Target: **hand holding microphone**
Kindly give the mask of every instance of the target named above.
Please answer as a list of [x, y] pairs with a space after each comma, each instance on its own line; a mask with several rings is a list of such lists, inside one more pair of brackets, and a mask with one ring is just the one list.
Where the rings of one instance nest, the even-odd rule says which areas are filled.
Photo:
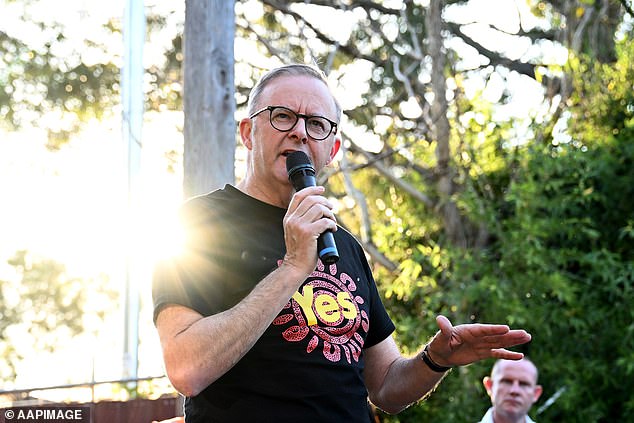
[[[286, 165], [288, 176], [296, 191], [299, 191], [304, 188], [316, 185], [315, 170], [308, 156], [303, 151], [295, 151], [287, 157]], [[328, 264], [332, 264], [337, 262], [339, 258], [338, 252], [332, 232], [328, 230], [318, 237], [318, 254], [323, 263]]]

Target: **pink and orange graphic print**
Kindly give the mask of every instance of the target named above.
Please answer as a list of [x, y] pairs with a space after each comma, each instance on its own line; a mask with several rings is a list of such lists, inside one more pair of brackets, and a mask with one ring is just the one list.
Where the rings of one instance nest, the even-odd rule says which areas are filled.
[[366, 301], [360, 296], [355, 294], [357, 290], [357, 284], [350, 275], [341, 272], [337, 278], [338, 269], [335, 263], [326, 267], [320, 260], [316, 269], [311, 275], [308, 282], [299, 289], [272, 323], [279, 326], [289, 325], [282, 333], [283, 338], [290, 342], [305, 342], [308, 354], [319, 350], [320, 346], [324, 358], [336, 363], [345, 357], [348, 363], [358, 362], [364, 340], [359, 331], [360, 327], [366, 334], [369, 328], [369, 319], [366, 311], [358, 307]]

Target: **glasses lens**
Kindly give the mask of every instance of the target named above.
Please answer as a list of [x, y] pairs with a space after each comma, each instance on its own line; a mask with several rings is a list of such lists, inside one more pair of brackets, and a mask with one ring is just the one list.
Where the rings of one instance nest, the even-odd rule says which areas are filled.
[[[284, 107], [273, 107], [270, 112], [270, 122], [275, 129], [282, 131], [289, 131], [295, 126], [299, 118], [299, 116], [293, 111]], [[316, 140], [323, 140], [332, 132], [332, 124], [325, 118], [317, 116], [305, 117], [305, 125], [307, 133], [310, 137]]]
[[271, 110], [270, 120], [273, 127], [281, 131], [285, 131], [289, 130], [294, 127], [299, 117], [292, 111], [282, 107], [278, 107]]
[[315, 139], [321, 139], [326, 138], [329, 134], [331, 129], [331, 125], [329, 121], [324, 118], [320, 117], [312, 117], [306, 120], [306, 128], [309, 136]]

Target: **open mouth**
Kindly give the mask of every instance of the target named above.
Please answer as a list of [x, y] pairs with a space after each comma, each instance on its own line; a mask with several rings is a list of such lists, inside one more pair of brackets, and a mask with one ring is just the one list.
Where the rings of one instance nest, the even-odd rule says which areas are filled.
[[287, 156], [296, 151], [294, 150], [286, 150], [282, 152], [281, 155], [285, 157], [289, 157]]

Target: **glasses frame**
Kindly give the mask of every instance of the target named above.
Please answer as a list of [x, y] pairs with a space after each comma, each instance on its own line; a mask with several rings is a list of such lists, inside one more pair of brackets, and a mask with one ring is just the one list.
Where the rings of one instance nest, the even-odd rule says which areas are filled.
[[[253, 119], [258, 115], [265, 111], [269, 111], [269, 122], [273, 128], [281, 132], [290, 132], [297, 124], [298, 120], [303, 117], [306, 134], [312, 139], [316, 141], [322, 141], [328, 138], [332, 134], [336, 134], [337, 132], [338, 124], [335, 122], [323, 116], [315, 115], [309, 115], [298, 113], [284, 106], [275, 106], [269, 105], [255, 112], [249, 116], [249, 119]], [[284, 109], [296, 117], [294, 124], [289, 129], [283, 130], [276, 127], [272, 119], [272, 112], [276, 109]], [[321, 138], [316, 138], [309, 134], [308, 125], [308, 120], [312, 118], [317, 118], [326, 120], [331, 126], [327, 135]]]

